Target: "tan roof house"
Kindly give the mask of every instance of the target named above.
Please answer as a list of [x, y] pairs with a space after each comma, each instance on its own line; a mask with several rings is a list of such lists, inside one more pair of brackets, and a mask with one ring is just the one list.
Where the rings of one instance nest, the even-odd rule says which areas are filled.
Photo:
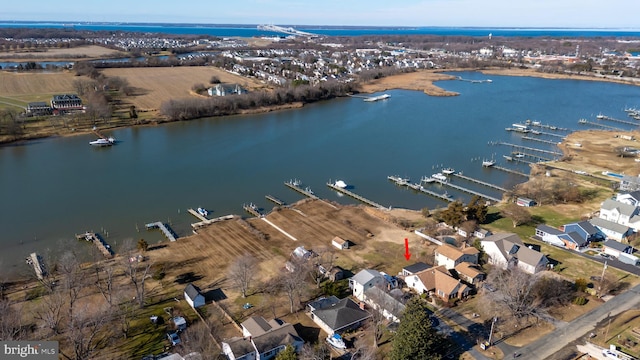
[[468, 262], [474, 264], [478, 264], [479, 251], [473, 247], [465, 247], [461, 249], [446, 243], [437, 248], [435, 251], [435, 262], [437, 266], [445, 266], [449, 270], [454, 269], [459, 264], [463, 262]]
[[463, 298], [467, 296], [471, 289], [459, 280], [452, 277], [444, 266], [439, 266], [429, 269], [428, 269], [406, 277], [405, 280], [407, 286], [413, 289], [420, 294], [425, 293], [437, 296], [445, 301], [456, 298]]
[[477, 265], [465, 262], [456, 265], [454, 269], [457, 274], [459, 279], [469, 284], [475, 285], [484, 279], [485, 274], [479, 270]]

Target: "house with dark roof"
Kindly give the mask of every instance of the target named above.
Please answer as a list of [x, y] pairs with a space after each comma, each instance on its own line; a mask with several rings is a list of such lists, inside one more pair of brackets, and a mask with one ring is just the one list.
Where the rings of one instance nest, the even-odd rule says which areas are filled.
[[486, 253], [489, 257], [489, 263], [505, 269], [511, 266], [516, 266], [527, 273], [534, 274], [546, 269], [549, 260], [541, 253], [525, 245], [516, 233], [501, 233], [492, 235], [482, 240], [481, 245]]
[[62, 94], [60, 95], [53, 95], [51, 102], [51, 108], [58, 110], [79, 110], [83, 108], [82, 101], [76, 94]]
[[268, 321], [261, 317], [256, 316], [250, 318], [241, 324], [243, 331], [243, 337], [236, 337], [222, 341], [222, 350], [229, 360], [267, 360], [275, 358], [279, 352], [283, 351], [287, 345], [293, 346], [297, 353], [300, 351], [304, 343], [293, 326], [294, 325], [275, 319]]
[[430, 268], [431, 266], [423, 262], [418, 262], [411, 265], [407, 266], [402, 269], [401, 275], [406, 276], [412, 275], [416, 273]]
[[603, 243], [603, 252], [616, 258], [618, 258], [621, 253], [632, 254], [633, 252], [633, 246], [626, 244], [613, 240], [608, 240]]
[[575, 250], [580, 250], [586, 248], [591, 241], [597, 241], [605, 239], [605, 235], [590, 223], [587, 221], [582, 221], [580, 222], [563, 225], [561, 229], [554, 228], [544, 224], [537, 226], [535, 235], [543, 241], [556, 246], [564, 247]]
[[329, 335], [359, 328], [371, 315], [364, 309], [364, 302], [361, 306], [349, 298], [344, 298], [335, 303], [327, 302], [324, 307], [316, 308], [310, 312], [310, 316], [315, 323]]
[[601, 232], [594, 226], [588, 221], [581, 221], [579, 222], [566, 224], [562, 226], [562, 230], [566, 233], [576, 232], [581, 239], [583, 239], [583, 242], [587, 244], [591, 242], [596, 241], [604, 240], [605, 237], [603, 233]]
[[[400, 317], [405, 307], [404, 303], [384, 290], [378, 287], [373, 287], [366, 290], [364, 294], [364, 301], [371, 307], [373, 311], [378, 311], [388, 320], [395, 322], [400, 322]], [[399, 291], [401, 296], [403, 295], [401, 289], [395, 289], [391, 292]]]
[[628, 242], [628, 237], [634, 233], [633, 229], [628, 226], [624, 225], [611, 221], [601, 218], [594, 218], [589, 220], [589, 222], [604, 234], [607, 238], [612, 239], [623, 242]]
[[194, 309], [201, 306], [205, 305], [205, 298], [203, 294], [201, 294], [200, 289], [191, 283], [189, 283], [185, 288], [184, 293], [184, 297], [188, 304]]

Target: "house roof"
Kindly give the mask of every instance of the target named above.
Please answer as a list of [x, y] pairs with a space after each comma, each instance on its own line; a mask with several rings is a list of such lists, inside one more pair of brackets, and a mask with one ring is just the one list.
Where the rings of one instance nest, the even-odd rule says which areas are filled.
[[364, 292], [367, 298], [374, 302], [381, 308], [387, 311], [399, 319], [401, 315], [405, 308], [405, 305], [395, 297], [381, 289], [377, 287], [371, 287]]
[[425, 270], [430, 268], [431, 266], [423, 262], [417, 262], [417, 263], [404, 267], [403, 270], [412, 274], [414, 274], [420, 271]]
[[426, 289], [429, 291], [441, 290], [447, 295], [451, 294], [460, 283], [460, 281], [452, 277], [444, 266], [438, 266], [415, 274], [420, 280]]
[[341, 300], [335, 296], [331, 295], [330, 297], [322, 297], [308, 304], [309, 307], [313, 310], [317, 310], [326, 308], [331, 306], [339, 302]]
[[636, 207], [635, 206], [608, 198], [602, 203], [601, 208], [602, 209], [611, 211], [616, 210], [621, 214], [631, 217], [636, 211]]
[[465, 262], [463, 262], [457, 265], [456, 265], [454, 269], [460, 274], [473, 279], [480, 275], [484, 274], [483, 272], [479, 270], [472, 264]]
[[572, 231], [572, 232], [565, 234], [560, 235], [559, 237], [566, 240], [574, 243], [580, 247], [584, 246], [587, 244], [587, 240], [581, 236], [576, 232]]
[[370, 317], [370, 314], [366, 311], [361, 309], [354, 301], [349, 298], [344, 298], [331, 306], [326, 308], [313, 311], [314, 316], [315, 316], [330, 327], [335, 332], [352, 324], [366, 319]]
[[465, 254], [472, 255], [478, 254], [480, 252], [476, 248], [472, 247], [465, 247], [464, 249], [460, 249], [452, 245], [446, 243], [436, 248], [436, 252], [448, 258], [453, 260], [457, 260]]
[[623, 252], [628, 249], [631, 245], [624, 244], [614, 240], [608, 240], [603, 243], [604, 248], [605, 247], [609, 247], [609, 248]]
[[247, 330], [251, 336], [255, 337], [263, 334], [275, 328], [281, 327], [278, 322], [272, 323], [274, 320], [271, 322], [267, 322], [263, 317], [259, 316], [253, 316], [241, 323], [241, 326]]
[[191, 283], [189, 283], [185, 288], [184, 293], [192, 300], [193, 300], [199, 295], [201, 295], [200, 289]]
[[629, 229], [629, 227], [624, 225], [613, 222], [605, 219], [599, 218], [593, 218], [589, 220], [591, 224], [598, 228], [604, 229], [621, 234], [625, 234]]
[[334, 242], [338, 244], [339, 245], [343, 245], [348, 242], [345, 240], [338, 236], [335, 236], [332, 240], [332, 242]]
[[371, 269], [364, 269], [359, 272], [354, 276], [353, 276], [351, 280], [356, 283], [361, 284], [365, 284], [377, 277], [382, 278], [383, 278], [382, 274], [379, 271]]
[[252, 337], [252, 340], [259, 353], [261, 354], [278, 347], [282, 345], [288, 345], [304, 341], [299, 336], [293, 325], [287, 323], [281, 327], [261, 335]]
[[577, 225], [587, 232], [588, 236], [590, 236], [594, 235], [598, 233], [598, 230], [588, 221], [582, 221], [578, 223], [577, 224]]
[[251, 341], [247, 338], [238, 337], [234, 337], [225, 341], [229, 346], [236, 358], [240, 357], [251, 352], [254, 352], [255, 350]]
[[543, 254], [524, 245], [524, 244], [517, 234], [511, 233], [502, 233], [500, 234], [495, 234], [483, 239], [481, 243], [485, 244], [491, 242], [495, 243], [501, 254], [504, 260], [509, 260], [517, 257], [518, 261], [532, 266], [536, 266], [541, 262], [545, 262], [546, 258]]
[[640, 190], [636, 190], [636, 191], [627, 192], [619, 193], [617, 194], [616, 199], [617, 200], [624, 197], [630, 197], [634, 199], [636, 201], [640, 201]]
[[559, 235], [564, 233], [560, 230], [554, 227], [549, 226], [545, 224], [541, 224], [536, 227], [536, 230], [543, 232], [550, 235]]

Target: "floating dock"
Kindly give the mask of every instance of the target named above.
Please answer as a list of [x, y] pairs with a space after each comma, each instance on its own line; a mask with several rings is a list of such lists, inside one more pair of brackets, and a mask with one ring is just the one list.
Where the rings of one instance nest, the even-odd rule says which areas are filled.
[[496, 198], [467, 188], [447, 182], [436, 179], [434, 180], [438, 183], [439, 183], [444, 186], [448, 186], [463, 192], [478, 196], [494, 202], [499, 202], [502, 200], [497, 198]]
[[41, 257], [36, 253], [35, 252], [30, 254], [30, 255], [26, 260], [27, 263], [33, 266], [36, 276], [39, 280], [42, 280], [47, 274], [47, 272]]
[[248, 204], [250, 205], [244, 204], [243, 205], [243, 209], [250, 214], [254, 216], [259, 218], [263, 217], [263, 214], [261, 214], [257, 206], [252, 203]]
[[387, 179], [391, 181], [395, 182], [396, 185], [403, 186], [407, 186], [409, 183], [410, 178], [403, 178], [399, 176], [387, 176]]
[[171, 241], [176, 241], [177, 237], [174, 232], [170, 229], [168, 225], [167, 225], [162, 222], [153, 222], [145, 225], [146, 229], [148, 230], [157, 228], [161, 230], [166, 237]]
[[275, 197], [270, 195], [266, 195], [265, 198], [270, 201], [274, 203], [279, 206], [282, 206], [287, 205], [283, 201]]
[[527, 124], [527, 122], [524, 123], [532, 127], [538, 127], [556, 131], [571, 131], [571, 129], [558, 127], [553, 125], [546, 124], [542, 124], [538, 122], [534, 121]]
[[387, 209], [387, 207], [385, 207], [373, 201], [363, 197], [343, 188], [338, 187], [331, 183], [327, 183], [326, 185], [330, 188], [334, 190], [347, 195], [366, 204], [379, 209]]
[[488, 187], [501, 191], [505, 192], [508, 191], [508, 190], [499, 186], [489, 183], [485, 182], [469, 177], [465, 176], [460, 173], [452, 173], [453, 176], [475, 183]]
[[303, 189], [298, 186], [302, 183], [296, 180], [291, 180], [289, 181], [284, 183], [286, 186], [312, 199], [319, 199], [316, 195], [315, 196], [309, 187], [307, 187]]
[[190, 208], [186, 210], [192, 215], [199, 219], [202, 222], [206, 221], [209, 219], [199, 213], [195, 210]]
[[110, 246], [102, 239], [95, 233], [91, 232], [86, 232], [82, 234], [76, 234], [76, 238], [79, 240], [85, 240], [94, 244], [103, 255], [107, 258], [113, 258], [113, 252]]

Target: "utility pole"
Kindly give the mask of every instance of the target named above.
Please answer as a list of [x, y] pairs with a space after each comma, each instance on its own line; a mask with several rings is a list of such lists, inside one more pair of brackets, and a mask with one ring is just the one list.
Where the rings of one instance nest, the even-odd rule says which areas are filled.
[[598, 296], [601, 297], [602, 295], [602, 286], [604, 282], [605, 278], [605, 272], [607, 268], [607, 262], [605, 259], [604, 263], [601, 277], [600, 282], [598, 289]]
[[492, 321], [490, 332], [490, 333], [488, 341], [490, 347], [492, 344], [492, 335], [494, 330], [494, 326], [497, 320], [497, 317], [494, 317]]

